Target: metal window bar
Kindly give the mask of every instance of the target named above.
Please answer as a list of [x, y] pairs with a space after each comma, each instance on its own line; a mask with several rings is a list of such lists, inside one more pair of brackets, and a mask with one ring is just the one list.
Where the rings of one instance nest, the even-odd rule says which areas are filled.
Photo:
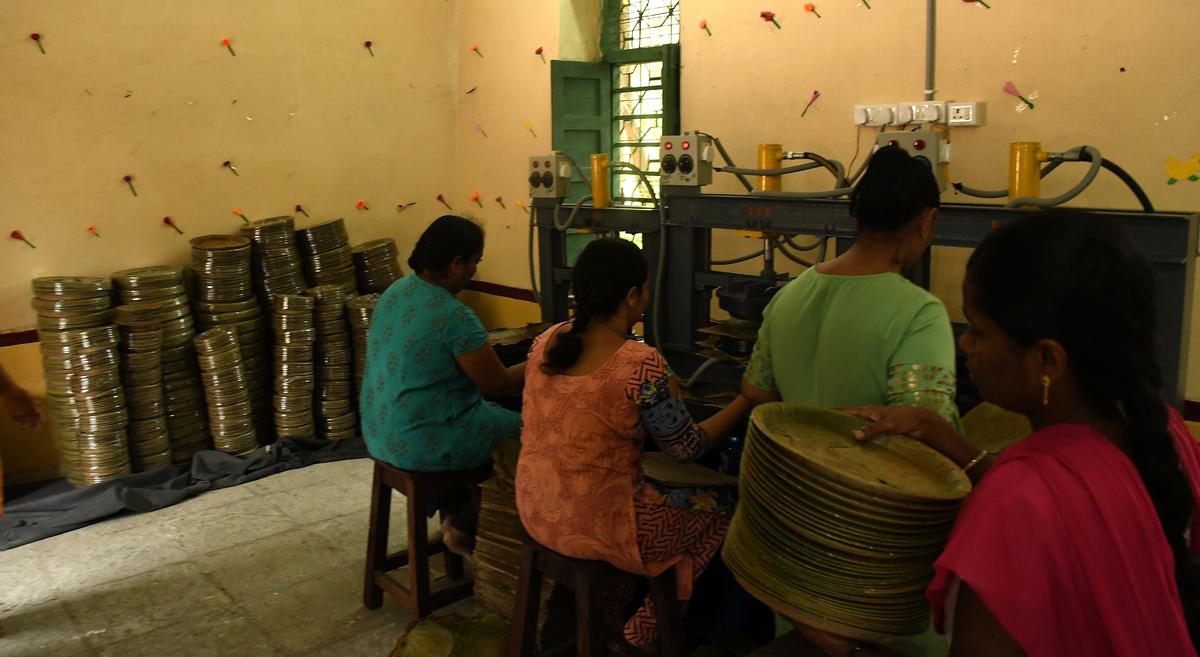
[[622, 50], [650, 47], [678, 43], [680, 30], [679, 0], [622, 0], [618, 20], [619, 45]]

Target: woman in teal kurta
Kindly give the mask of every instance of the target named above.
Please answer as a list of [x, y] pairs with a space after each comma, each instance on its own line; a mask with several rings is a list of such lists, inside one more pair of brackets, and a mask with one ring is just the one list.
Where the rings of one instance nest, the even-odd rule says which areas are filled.
[[[954, 340], [946, 309], [938, 298], [904, 278], [900, 272], [918, 263], [931, 243], [940, 193], [928, 164], [913, 158], [899, 147], [887, 146], [876, 152], [851, 196], [850, 210], [858, 225], [854, 245], [837, 259], [812, 267], [782, 288], [767, 307], [752, 356], [742, 381], [742, 394], [756, 403], [783, 401], [833, 407], [911, 405], [935, 410], [957, 427], [961, 427], [954, 400], [956, 387]], [[945, 638], [930, 632], [887, 645], [894, 650], [909, 656], [934, 657], [948, 653]]]
[[484, 464], [502, 439], [520, 436], [520, 415], [483, 400], [483, 394], [495, 395], [519, 392], [523, 384], [524, 364], [505, 369], [490, 345], [478, 316], [455, 297], [473, 276], [483, 253], [483, 232], [477, 224], [456, 216], [442, 216], [425, 230], [408, 261], [413, 273], [390, 286], [377, 303], [368, 334], [367, 363], [360, 398], [364, 435], [371, 456], [405, 470], [432, 472], [467, 469]]

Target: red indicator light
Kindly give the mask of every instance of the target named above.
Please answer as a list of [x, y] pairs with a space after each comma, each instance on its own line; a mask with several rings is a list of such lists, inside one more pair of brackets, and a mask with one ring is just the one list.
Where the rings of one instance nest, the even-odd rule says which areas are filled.
[[690, 142], [686, 140], [682, 142], [681, 147], [684, 150], [688, 150], [690, 147]]

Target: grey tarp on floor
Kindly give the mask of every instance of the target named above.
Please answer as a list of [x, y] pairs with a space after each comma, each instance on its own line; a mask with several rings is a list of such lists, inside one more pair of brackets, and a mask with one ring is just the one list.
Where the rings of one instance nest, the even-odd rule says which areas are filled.
[[122, 512], [146, 512], [172, 505], [205, 491], [229, 487], [284, 471], [314, 464], [368, 456], [362, 438], [335, 443], [313, 440], [286, 439], [258, 449], [245, 457], [237, 457], [215, 451], [203, 451], [196, 454], [190, 468], [179, 465], [131, 475], [87, 488], [76, 488], [62, 480], [43, 485], [30, 492], [5, 502], [4, 515], [0, 519], [0, 551], [16, 547], [85, 526]]

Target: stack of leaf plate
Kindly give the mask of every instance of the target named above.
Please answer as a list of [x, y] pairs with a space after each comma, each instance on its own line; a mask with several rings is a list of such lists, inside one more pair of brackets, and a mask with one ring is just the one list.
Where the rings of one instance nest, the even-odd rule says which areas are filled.
[[784, 616], [823, 630], [858, 639], [873, 640], [920, 633], [929, 626], [929, 608], [923, 592], [932, 576], [932, 565], [947, 540], [961, 502], [970, 491], [969, 479], [952, 462], [912, 438], [889, 436], [859, 443], [852, 434], [864, 421], [829, 410], [792, 404], [767, 404], [754, 411], [741, 466], [741, 501], [724, 546], [723, 558], [745, 588]]

